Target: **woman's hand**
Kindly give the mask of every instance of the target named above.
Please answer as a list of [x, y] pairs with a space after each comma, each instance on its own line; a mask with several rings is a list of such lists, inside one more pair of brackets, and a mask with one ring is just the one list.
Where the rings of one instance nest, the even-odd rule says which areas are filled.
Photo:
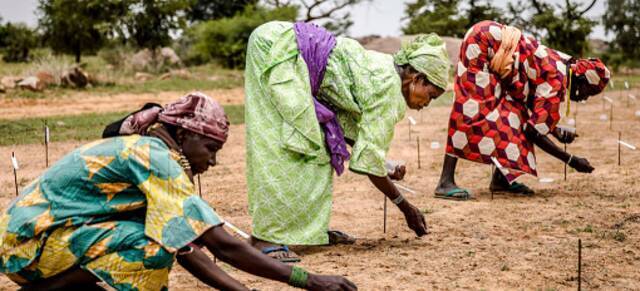
[[318, 290], [341, 291], [348, 291], [357, 290], [357, 286], [353, 283], [347, 279], [341, 276], [333, 276], [325, 275], [309, 274], [306, 290]]
[[572, 157], [568, 164], [570, 166], [576, 170], [581, 173], [591, 173], [594, 169], [586, 158], [579, 157], [577, 156], [572, 156]]
[[552, 133], [555, 138], [560, 142], [565, 144], [569, 144], [573, 142], [575, 138], [579, 136], [576, 132], [572, 132], [559, 126], [555, 128], [555, 129]]
[[[405, 216], [405, 219], [410, 229], [412, 229], [416, 234], [416, 235], [420, 237], [427, 234], [427, 225], [424, 216], [420, 210], [405, 200], [399, 206]], [[401, 205], [406, 204], [407, 205]]]
[[388, 174], [389, 178], [393, 180], [398, 180], [398, 181], [403, 179], [406, 173], [406, 166], [404, 165], [397, 165], [394, 170], [393, 172]]

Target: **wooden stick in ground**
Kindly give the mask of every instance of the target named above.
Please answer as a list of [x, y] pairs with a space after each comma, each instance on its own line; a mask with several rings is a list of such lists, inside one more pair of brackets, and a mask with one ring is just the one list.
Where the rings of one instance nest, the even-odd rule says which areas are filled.
[[387, 198], [388, 197], [384, 196], [383, 211], [384, 212], [383, 216], [383, 233], [386, 233], [387, 215]]
[[200, 198], [202, 198], [201, 183], [200, 175], [197, 175], [198, 191]]
[[421, 169], [421, 163], [420, 159], [421, 161], [420, 152], [420, 141], [419, 137], [416, 137], [417, 147], [417, 155], [418, 169]]
[[[568, 180], [567, 179], [567, 163], [564, 163], [564, 181]], [[567, 145], [568, 144], [564, 143], [564, 151], [566, 154], [567, 150]]]
[[12, 152], [11, 159], [12, 164], [13, 168], [14, 180], [15, 188], [15, 192], [16, 198], [19, 194], [18, 184], [17, 175], [17, 170], [19, 169], [19, 165], [14, 152]]
[[621, 164], [621, 131], [619, 131], [618, 134], [618, 166], [622, 165]]
[[578, 242], [578, 291], [581, 291], [581, 270], [582, 248], [581, 239], [579, 239]]
[[48, 148], [50, 140], [50, 132], [47, 123], [47, 122], [45, 119], [44, 126], [44, 133], [45, 153], [45, 167], [48, 168], [49, 166], [49, 148]]

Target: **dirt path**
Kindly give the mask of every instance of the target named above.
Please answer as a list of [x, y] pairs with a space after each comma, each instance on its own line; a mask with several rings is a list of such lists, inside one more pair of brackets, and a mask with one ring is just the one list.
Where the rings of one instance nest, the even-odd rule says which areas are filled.
[[[156, 94], [149, 93], [139, 94], [133, 94], [127, 93], [111, 95], [93, 95], [83, 92], [67, 96], [56, 98], [32, 99], [21, 98], [19, 99], [10, 99], [0, 98], [0, 118], [5, 119], [17, 119], [27, 117], [41, 117], [57, 115], [66, 115], [87, 113], [94, 112], [114, 112], [125, 111], [139, 108], [147, 102], [155, 102], [163, 105], [176, 99], [188, 92], [164, 92]], [[222, 104], [243, 104], [244, 100], [244, 92], [242, 88], [236, 88], [232, 89], [225, 89], [204, 91], [205, 93], [219, 101]]]
[[[579, 105], [577, 127], [581, 137], [568, 148], [572, 153], [587, 157], [597, 169], [592, 175], [569, 172], [568, 181], [562, 181], [563, 164], [538, 151], [539, 176], [555, 179], [553, 183], [541, 183], [533, 177], [523, 177], [522, 181], [534, 188], [538, 193], [530, 198], [498, 195], [492, 200], [488, 189], [490, 167], [465, 161], [460, 162], [456, 178], [461, 186], [469, 187], [477, 197], [477, 201], [457, 202], [435, 199], [431, 197], [442, 166], [443, 148], [430, 149], [431, 141], [445, 142], [448, 107], [429, 108], [420, 115], [412, 111], [408, 113], [418, 120], [413, 139], [408, 141], [406, 120], [397, 126], [395, 139], [389, 157], [407, 161], [409, 171], [404, 182], [418, 191], [418, 195], [407, 195], [408, 199], [426, 211], [431, 233], [422, 239], [415, 238], [405, 225], [402, 215], [390, 204], [387, 234], [382, 233], [382, 197], [364, 177], [349, 173], [335, 179], [332, 227], [349, 232], [360, 239], [353, 246], [298, 248], [303, 257], [302, 266], [314, 272], [345, 275], [363, 290], [481, 290], [576, 290], [577, 240], [583, 240], [583, 287], [587, 290], [640, 290], [640, 219], [634, 218], [640, 216], [640, 181], [637, 166], [640, 162], [640, 151], [623, 150], [623, 166], [617, 166], [617, 135], [608, 131], [608, 122], [600, 121], [601, 101], [597, 98], [589, 105]], [[220, 153], [219, 164], [202, 178], [205, 197], [224, 217], [245, 230], [250, 230], [250, 218], [247, 213], [244, 149], [244, 126], [232, 126], [229, 142]], [[44, 166], [42, 145], [26, 145], [15, 147], [0, 147], [0, 194], [0, 209], [5, 209], [13, 195], [13, 183], [8, 156], [15, 150], [21, 160], [20, 180], [23, 185], [41, 172]], [[634, 117], [632, 108], [625, 108], [618, 100], [614, 129], [623, 130], [625, 140], [640, 146], [639, 118]], [[263, 290], [290, 290], [285, 285], [256, 278], [221, 264], [237, 278], [251, 287]], [[171, 273], [171, 287], [175, 290], [207, 289], [177, 265]], [[53, 161], [79, 144], [68, 142], [52, 144]], [[421, 136], [422, 168], [417, 168], [415, 135]], [[0, 275], [0, 286], [10, 290], [16, 287], [5, 277]]]

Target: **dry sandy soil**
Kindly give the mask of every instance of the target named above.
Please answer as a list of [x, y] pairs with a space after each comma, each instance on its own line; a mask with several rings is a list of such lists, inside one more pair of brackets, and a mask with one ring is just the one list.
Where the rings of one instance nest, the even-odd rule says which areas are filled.
[[[395, 138], [389, 157], [407, 161], [409, 171], [403, 183], [417, 190], [417, 195], [407, 194], [408, 199], [426, 212], [431, 234], [418, 239], [408, 229], [400, 212], [389, 204], [387, 234], [382, 233], [383, 209], [383, 195], [375, 190], [365, 177], [349, 173], [335, 179], [332, 227], [358, 236], [358, 243], [348, 246], [295, 248], [303, 257], [302, 266], [314, 272], [344, 275], [357, 284], [361, 290], [432, 290], [436, 289], [537, 290], [562, 290], [577, 289], [577, 239], [583, 242], [583, 288], [590, 290], [640, 290], [640, 184], [637, 166], [640, 162], [640, 152], [623, 148], [622, 166], [617, 165], [617, 135], [608, 130], [609, 123], [600, 121], [601, 97], [596, 97], [591, 103], [578, 106], [577, 127], [580, 138], [569, 147], [570, 152], [588, 158], [597, 170], [589, 175], [569, 171], [567, 181], [563, 181], [563, 164], [538, 151], [539, 177], [554, 178], [553, 183], [542, 183], [535, 177], [528, 176], [521, 179], [538, 192], [531, 198], [497, 194], [492, 198], [487, 188], [491, 170], [489, 166], [463, 161], [459, 165], [457, 176], [459, 184], [470, 188], [478, 199], [474, 201], [461, 202], [433, 199], [432, 194], [441, 169], [444, 148], [430, 149], [431, 141], [444, 142], [449, 107], [428, 108], [420, 114], [414, 111], [408, 113], [419, 121], [409, 142], [407, 120], [397, 125]], [[224, 217], [243, 229], [250, 230], [250, 218], [247, 213], [244, 149], [244, 125], [232, 126], [230, 140], [219, 155], [219, 165], [203, 176], [204, 196]], [[18, 175], [21, 186], [35, 177], [44, 169], [43, 145], [25, 145], [0, 149], [0, 170], [0, 209], [4, 209], [13, 197], [13, 179], [8, 158], [12, 150], [16, 152], [22, 165]], [[640, 145], [639, 118], [633, 116], [634, 106], [624, 108], [624, 103], [617, 99], [614, 129], [623, 130], [623, 140]], [[288, 286], [248, 275], [223, 264], [224, 268], [250, 287], [266, 290], [286, 290]], [[177, 290], [207, 289], [177, 265], [171, 275], [171, 288]], [[74, 142], [52, 144], [52, 159], [56, 160], [80, 143]], [[417, 167], [415, 135], [421, 137], [421, 169]], [[2, 275], [0, 282], [1, 289], [16, 289], [15, 285]]]

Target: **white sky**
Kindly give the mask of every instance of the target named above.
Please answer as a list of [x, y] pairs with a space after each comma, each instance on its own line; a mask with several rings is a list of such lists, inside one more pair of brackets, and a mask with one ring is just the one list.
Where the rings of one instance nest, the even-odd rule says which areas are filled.
[[[356, 37], [374, 34], [385, 36], [396, 36], [401, 34], [402, 18], [404, 15], [405, 3], [414, 1], [402, 0], [370, 0], [351, 8], [351, 12], [354, 23], [350, 30], [350, 35]], [[37, 19], [35, 12], [38, 0], [0, 0], [0, 16], [4, 21], [17, 22], [23, 22], [30, 26], [34, 27], [37, 23]], [[596, 4], [586, 15], [599, 22], [604, 10], [606, 0], [597, 0]], [[612, 35], [606, 36], [601, 25], [597, 25], [591, 35], [594, 38], [610, 39]], [[495, 0], [491, 2], [496, 6], [504, 8], [509, 1], [505, 0]], [[554, 3], [564, 3], [564, 0], [545, 0], [543, 1]], [[588, 4], [589, 0], [577, 0], [577, 2]]]

